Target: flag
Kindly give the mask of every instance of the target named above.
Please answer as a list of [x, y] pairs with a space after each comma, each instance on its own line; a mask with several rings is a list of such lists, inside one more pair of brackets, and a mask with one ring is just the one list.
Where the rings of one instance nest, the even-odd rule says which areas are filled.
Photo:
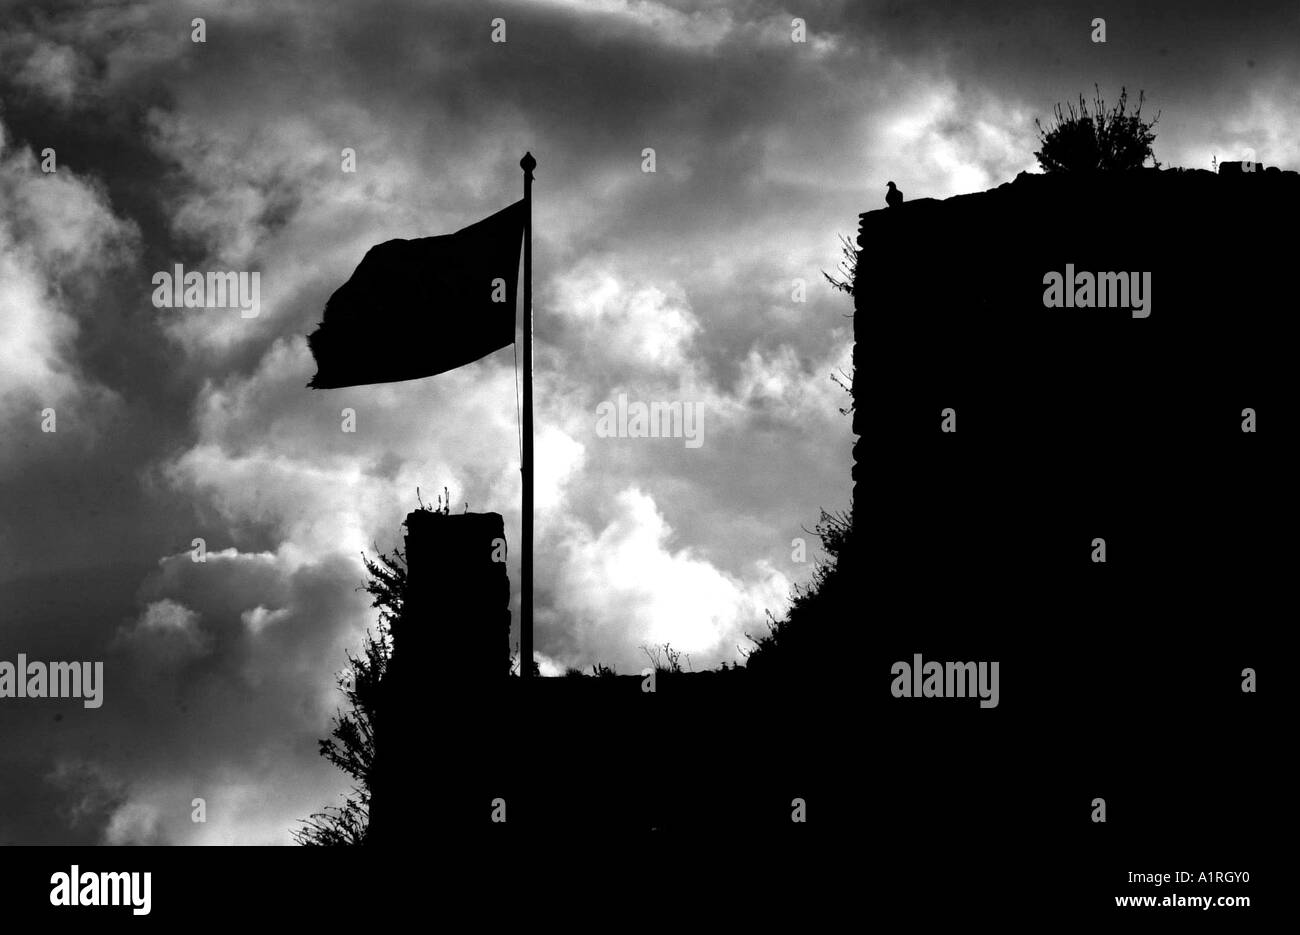
[[410, 380], [438, 374], [469, 363], [514, 342], [520, 251], [525, 223], [525, 201], [520, 201], [453, 234], [410, 240], [394, 239], [371, 248], [348, 280], [328, 299], [320, 326], [307, 339], [318, 368], [310, 388], [332, 388]]

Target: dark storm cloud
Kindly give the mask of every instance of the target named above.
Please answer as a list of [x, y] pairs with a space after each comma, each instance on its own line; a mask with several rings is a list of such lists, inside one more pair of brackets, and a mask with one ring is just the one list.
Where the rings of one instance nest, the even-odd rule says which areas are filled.
[[[373, 242], [455, 229], [519, 197], [518, 155], [535, 153], [539, 441], [538, 647], [548, 664], [638, 663], [638, 642], [696, 640], [696, 667], [725, 658], [807, 572], [789, 554], [822, 507], [847, 507], [849, 430], [830, 371], [848, 365], [848, 301], [820, 282], [861, 211], [880, 206], [887, 178], [916, 198], [981, 189], [1033, 167], [1034, 119], [1081, 91], [1145, 88], [1161, 116], [1158, 156], [1199, 166], [1252, 146], [1262, 161], [1297, 166], [1296, 7], [1283, 3], [1103, 5], [1014, 3], [668, 3], [608, 1], [301, 3], [58, 3], [5, 5], [0, 42], [0, 269], [3, 449], [0, 453], [0, 584], [6, 598], [0, 652], [108, 662], [108, 700], [102, 710], [0, 702], [0, 840], [284, 841], [293, 822], [345, 787], [314, 751], [333, 706], [333, 677], [373, 616], [357, 594], [360, 549], [391, 548], [417, 484], [506, 514], [510, 536], [519, 528], [510, 353], [423, 383], [324, 396], [302, 390], [312, 368], [303, 341], [329, 295]], [[263, 270], [266, 310], [257, 318], [167, 314], [148, 305], [149, 275], [178, 261], [191, 268]], [[594, 436], [594, 407], [619, 393], [704, 402], [706, 444], [699, 449]], [[57, 148], [61, 175], [42, 179], [35, 165], [44, 146]], [[342, 405], [357, 406], [363, 431], [338, 432]], [[59, 434], [37, 432], [43, 405], [59, 409]], [[209, 824], [189, 822], [191, 797], [209, 798]], [[357, 175], [339, 173], [341, 148], [357, 149]], [[189, 42], [191, 17], [207, 18], [208, 42]], [[208, 539], [209, 562], [189, 561], [193, 536]], [[1108, 43], [1088, 41], [1094, 16], [1107, 18]], [[507, 20], [507, 43], [490, 42], [492, 17]], [[808, 43], [791, 42], [792, 18], [806, 19]], [[657, 172], [641, 172], [644, 148], [655, 149]], [[806, 280], [807, 302], [791, 301], [797, 279]]]

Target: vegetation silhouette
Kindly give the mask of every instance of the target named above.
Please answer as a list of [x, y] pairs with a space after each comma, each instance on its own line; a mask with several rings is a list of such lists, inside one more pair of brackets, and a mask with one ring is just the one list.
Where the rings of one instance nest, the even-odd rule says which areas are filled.
[[768, 633], [759, 637], [748, 635], [755, 646], [746, 653], [746, 669], [756, 675], [795, 679], [815, 678], [836, 654], [834, 644], [836, 628], [826, 625], [860, 603], [860, 596], [845, 588], [839, 565], [841, 556], [849, 553], [854, 533], [851, 504], [849, 510], [836, 512], [821, 511], [820, 519], [812, 531], [819, 537], [826, 558], [816, 560], [811, 581], [806, 585], [795, 585], [789, 609], [780, 621], [768, 612]]
[[1151, 148], [1156, 134], [1152, 131], [1160, 115], [1148, 122], [1140, 118], [1145, 92], [1139, 91], [1139, 103], [1132, 113], [1127, 112], [1128, 101], [1126, 88], [1122, 88], [1119, 100], [1108, 110], [1097, 85], [1092, 108], [1080, 93], [1077, 106], [1069, 104], [1064, 112], [1060, 104], [1055, 107], [1053, 125], [1046, 130], [1037, 118], [1040, 148], [1035, 154], [1042, 169], [1047, 173], [1068, 172], [1120, 171], [1142, 168], [1149, 158], [1156, 169], [1161, 168]]
[[[302, 827], [292, 832], [296, 843], [306, 846], [360, 845], [366, 843], [375, 776], [376, 724], [383, 709], [383, 684], [391, 661], [395, 635], [401, 632], [409, 578], [405, 552], [398, 548], [387, 554], [378, 551], [375, 560], [362, 555], [369, 580], [360, 588], [372, 596], [372, 607], [380, 610], [376, 629], [367, 631], [360, 657], [347, 653], [348, 666], [336, 679], [348, 709], [336, 713], [330, 737], [319, 741], [319, 753], [346, 774], [355, 783], [341, 806], [329, 806], [303, 820]], [[449, 515], [450, 497], [446, 487], [436, 506], [424, 504], [417, 487], [417, 502], [421, 511]]]
[[347, 655], [349, 666], [338, 678], [338, 686], [349, 708], [336, 713], [330, 738], [319, 741], [319, 753], [346, 774], [355, 783], [341, 806], [329, 806], [303, 820], [302, 827], [293, 832], [294, 842], [306, 846], [364, 845], [368, 829], [376, 748], [374, 727], [382, 702], [381, 686], [392, 654], [393, 632], [401, 617], [407, 579], [407, 568], [403, 551], [396, 549], [373, 560], [362, 557], [370, 578], [363, 588], [374, 597], [371, 606], [380, 609], [380, 618], [376, 628], [367, 632], [361, 656]]
[[852, 239], [841, 233], [840, 237], [842, 252], [842, 257], [838, 270], [841, 275], [837, 277], [830, 274], [823, 270], [823, 276], [833, 288], [850, 296], [854, 296], [854, 290], [859, 252]]

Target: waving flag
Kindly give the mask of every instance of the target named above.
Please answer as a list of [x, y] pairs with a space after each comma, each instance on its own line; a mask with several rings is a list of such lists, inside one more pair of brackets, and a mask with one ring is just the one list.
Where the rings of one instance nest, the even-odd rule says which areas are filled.
[[520, 405], [521, 535], [520, 676], [533, 676], [533, 548], [534, 470], [531, 269], [533, 156], [527, 151], [519, 164], [524, 174], [524, 199], [454, 234], [414, 240], [393, 240], [371, 248], [353, 274], [328, 300], [320, 327], [307, 338], [318, 368], [309, 388], [322, 389], [411, 380], [441, 373], [471, 362], [513, 342], [521, 242], [523, 250], [522, 359], [522, 401]]
[[410, 380], [438, 374], [471, 362], [514, 342], [520, 250], [525, 226], [525, 201], [520, 201], [453, 234], [410, 240], [391, 240], [371, 248], [350, 278], [328, 299], [320, 327], [307, 338], [318, 369], [308, 387], [322, 389]]

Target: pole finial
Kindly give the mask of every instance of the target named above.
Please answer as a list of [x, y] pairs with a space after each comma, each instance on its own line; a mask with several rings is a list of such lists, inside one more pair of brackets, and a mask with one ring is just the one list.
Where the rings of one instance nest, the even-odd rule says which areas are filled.
[[522, 170], [531, 178], [533, 169], [537, 166], [536, 161], [529, 151], [521, 159], [519, 164]]

